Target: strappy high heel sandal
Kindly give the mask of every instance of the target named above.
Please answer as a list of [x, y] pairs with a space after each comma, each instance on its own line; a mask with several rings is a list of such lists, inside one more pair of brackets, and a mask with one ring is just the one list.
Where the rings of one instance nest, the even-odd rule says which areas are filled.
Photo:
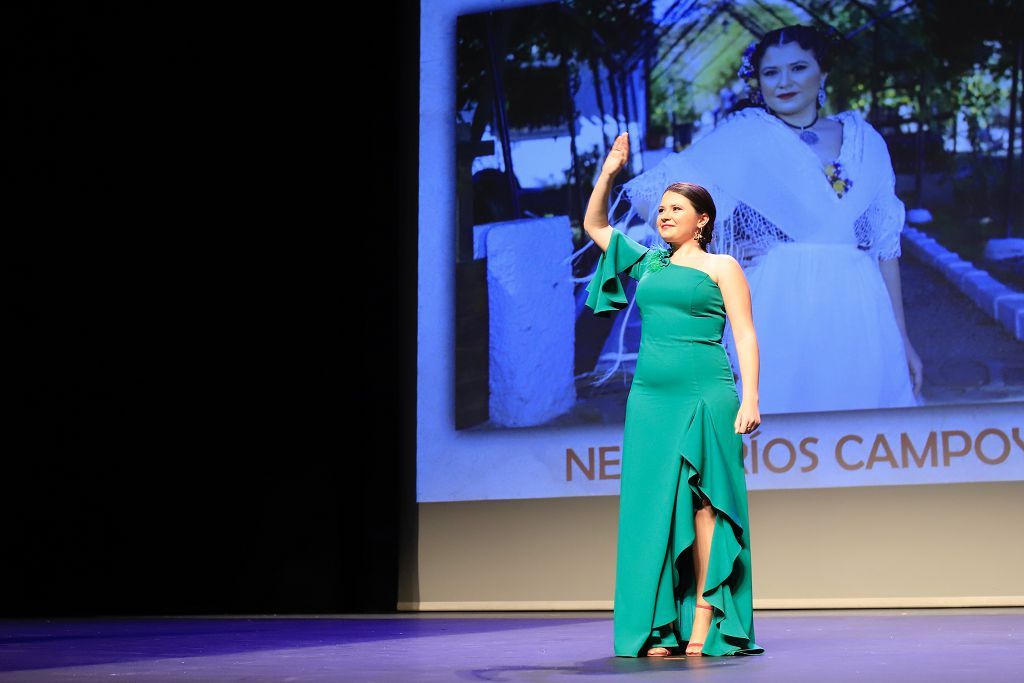
[[[694, 653], [689, 652], [690, 648], [696, 646], [703, 646], [704, 642], [691, 642], [687, 644], [685, 655], [688, 656], [703, 656], [702, 652], [698, 648], [698, 651]], [[697, 604], [696, 607], [706, 609], [714, 611], [712, 605], [703, 605]]]

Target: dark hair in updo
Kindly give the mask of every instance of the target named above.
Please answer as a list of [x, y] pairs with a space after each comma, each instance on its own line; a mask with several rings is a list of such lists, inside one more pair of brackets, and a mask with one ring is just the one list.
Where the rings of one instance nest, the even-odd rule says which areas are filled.
[[830, 71], [834, 61], [834, 57], [840, 44], [841, 38], [836, 30], [829, 28], [823, 31], [811, 26], [799, 25], [791, 25], [767, 32], [758, 43], [750, 57], [750, 62], [753, 68], [755, 79], [760, 77], [760, 65], [767, 47], [786, 44], [796, 42], [802, 49], [812, 51], [821, 71], [826, 72]]
[[710, 193], [703, 187], [694, 183], [678, 182], [670, 185], [664, 190], [680, 194], [687, 198], [695, 210], [697, 214], [707, 214], [709, 219], [702, 229], [698, 242], [702, 250], [708, 251], [707, 246], [711, 241], [713, 233], [716, 215], [716, 208]]

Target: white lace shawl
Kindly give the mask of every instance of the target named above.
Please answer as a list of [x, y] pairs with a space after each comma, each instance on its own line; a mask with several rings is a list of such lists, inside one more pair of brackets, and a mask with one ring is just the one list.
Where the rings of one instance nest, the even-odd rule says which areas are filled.
[[[628, 211], [616, 222], [619, 229], [644, 245], [665, 247], [655, 227], [657, 208], [668, 184], [684, 181], [696, 183], [708, 189], [715, 201], [717, 216], [709, 251], [732, 255], [746, 268], [779, 242], [800, 241], [854, 244], [881, 260], [900, 257], [900, 235], [905, 223], [905, 206], [895, 194], [895, 176], [887, 146], [879, 133], [854, 109], [831, 117], [843, 123], [843, 141], [839, 158], [843, 176], [854, 183], [841, 198], [830, 185], [819, 158], [787, 125], [761, 108], [751, 107], [727, 116], [715, 129], [681, 152], [670, 154], [648, 170], [623, 184], [608, 213], [613, 216], [622, 197], [629, 199]], [[622, 360], [635, 355], [624, 353], [623, 331], [635, 304], [631, 301], [622, 318], [615, 363], [596, 383], [610, 379]], [[636, 215], [645, 223], [629, 228]]]
[[668, 155], [653, 167], [622, 185], [611, 211], [624, 196], [630, 201], [629, 211], [617, 222], [625, 232], [634, 215], [644, 220], [646, 227], [626, 232], [645, 244], [663, 246], [655, 227], [656, 209], [668, 184], [681, 181], [694, 182], [708, 189], [716, 203], [717, 215], [710, 251], [733, 255], [742, 265], [750, 264], [779, 241], [850, 242], [881, 259], [897, 258], [901, 254], [899, 237], [905, 221], [905, 207], [895, 193], [895, 176], [886, 144], [878, 132], [854, 109], [831, 117], [843, 123], [843, 145], [838, 159], [853, 186], [839, 198], [829, 183], [819, 158], [781, 120], [754, 106], [727, 116], [714, 130], [683, 151]]

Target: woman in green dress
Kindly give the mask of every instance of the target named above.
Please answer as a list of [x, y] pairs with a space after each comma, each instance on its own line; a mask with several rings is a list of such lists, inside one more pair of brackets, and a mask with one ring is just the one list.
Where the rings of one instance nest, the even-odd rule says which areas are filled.
[[[612, 182], [629, 156], [628, 134], [617, 137], [589, 201], [583, 227], [603, 252], [588, 288], [587, 307], [604, 317], [628, 304], [619, 274], [624, 272], [638, 282], [635, 297], [643, 323], [635, 373], [626, 404], [622, 459], [614, 609], [614, 649], [616, 656], [664, 656], [675, 653], [685, 641], [687, 656], [761, 654], [764, 650], [754, 642], [749, 531], [742, 436], [759, 427], [758, 388], [759, 359], [747, 280], [734, 257], [707, 253], [715, 218], [715, 205], [704, 187], [680, 181], [667, 187], [657, 211], [657, 229], [670, 249], [648, 248], [608, 224], [608, 198]], [[744, 393], [741, 403], [722, 339], [727, 313], [736, 343]]]

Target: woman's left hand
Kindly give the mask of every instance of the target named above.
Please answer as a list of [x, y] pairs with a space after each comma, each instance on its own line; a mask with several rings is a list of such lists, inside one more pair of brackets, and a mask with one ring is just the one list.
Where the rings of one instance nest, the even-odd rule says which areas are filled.
[[734, 423], [734, 429], [736, 433], [745, 434], [752, 432], [761, 424], [759, 410], [755, 402], [744, 400], [741, 404]]
[[919, 356], [908, 339], [904, 339], [908, 370], [913, 382], [913, 392], [915, 396], [919, 396], [923, 382], [923, 365]]

